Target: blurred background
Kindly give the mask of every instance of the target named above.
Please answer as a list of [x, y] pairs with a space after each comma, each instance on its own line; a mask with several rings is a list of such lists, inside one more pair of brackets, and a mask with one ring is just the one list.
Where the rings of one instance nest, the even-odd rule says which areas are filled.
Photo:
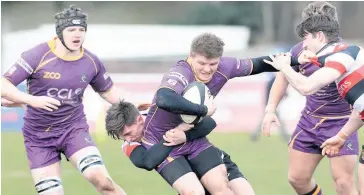
[[[216, 1], [210, 2], [89, 2], [62, 2], [12, 2], [1, 2], [1, 72], [4, 73], [16, 60], [22, 52], [55, 37], [54, 14], [74, 4], [80, 7], [89, 15], [87, 36], [84, 46], [100, 57], [117, 86], [130, 92], [135, 99], [141, 102], [150, 102], [163, 75], [176, 61], [187, 58], [192, 38], [205, 31], [214, 33], [225, 41], [225, 55], [240, 58], [255, 57], [288, 50], [300, 40], [294, 31], [301, 18], [301, 12], [311, 2], [273, 2], [269, 1], [225, 2]], [[306, 99], [290, 87], [279, 107], [280, 118], [283, 125], [281, 129], [274, 128], [272, 137], [268, 138], [264, 137], [260, 138], [258, 130], [262, 119], [268, 91], [275, 74], [270, 72], [259, 75], [234, 79], [227, 84], [216, 99], [218, 109], [214, 116], [219, 127], [209, 136], [212, 142], [229, 153], [245, 174], [258, 195], [284, 194], [294, 194], [287, 180], [287, 150], [286, 145], [290, 134], [294, 129]], [[92, 132], [112, 176], [129, 194], [175, 194], [169, 186], [154, 172], [148, 172], [135, 168], [121, 152], [120, 147], [121, 143], [106, 137], [104, 127], [105, 109], [109, 106], [91, 90], [87, 89], [84, 100], [86, 115]], [[24, 111], [20, 109], [10, 109], [1, 107], [2, 166], [2, 193], [7, 195], [36, 194], [32, 182], [26, 159], [21, 132]], [[362, 20], [364, 16], [364, 2], [337, 2], [330, 2], [337, 7], [341, 30], [341, 37], [348, 43], [364, 45], [364, 27]], [[65, 161], [63, 169], [63, 181], [67, 194], [97, 194], [87, 182]], [[315, 176], [326, 194], [334, 194], [334, 187], [330, 175], [328, 161], [324, 160]], [[25, 84], [21, 83], [18, 87], [25, 92]], [[15, 182], [19, 183], [17, 189], [12, 186]], [[361, 130], [360, 135], [363, 143], [363, 134]]]

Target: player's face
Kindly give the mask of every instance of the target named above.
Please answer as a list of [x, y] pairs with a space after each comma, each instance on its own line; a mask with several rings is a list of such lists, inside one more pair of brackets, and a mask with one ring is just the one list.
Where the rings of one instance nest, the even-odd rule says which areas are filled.
[[316, 53], [317, 52], [326, 44], [325, 41], [325, 37], [323, 33], [321, 32], [317, 32], [319, 33], [311, 34], [313, 33], [308, 33], [303, 39], [303, 46], [309, 50]]
[[124, 129], [123, 133], [120, 136], [125, 140], [129, 142], [140, 142], [143, 135], [144, 121], [144, 119], [140, 114], [137, 118], [136, 122], [129, 126], [125, 126]]
[[66, 45], [70, 50], [79, 50], [82, 45], [84, 41], [86, 32], [84, 27], [76, 26], [72, 26], [65, 28], [63, 32], [63, 38]]
[[212, 77], [217, 70], [220, 59], [220, 57], [216, 58], [206, 58], [205, 56], [197, 54], [192, 54], [190, 55], [191, 63], [192, 67], [195, 74], [199, 80], [203, 82], [207, 82], [211, 80]]

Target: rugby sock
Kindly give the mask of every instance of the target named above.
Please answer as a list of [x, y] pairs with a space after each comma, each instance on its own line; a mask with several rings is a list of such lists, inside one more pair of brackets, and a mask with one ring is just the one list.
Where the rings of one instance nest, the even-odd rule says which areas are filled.
[[315, 188], [311, 191], [308, 193], [303, 195], [323, 195], [322, 191], [320, 186], [316, 184]]

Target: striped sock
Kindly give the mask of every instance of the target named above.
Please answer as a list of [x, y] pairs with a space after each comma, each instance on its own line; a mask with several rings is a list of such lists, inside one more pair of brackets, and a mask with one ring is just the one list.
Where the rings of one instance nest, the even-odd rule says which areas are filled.
[[316, 184], [315, 188], [311, 191], [308, 193], [303, 195], [323, 195], [322, 191], [320, 186]]

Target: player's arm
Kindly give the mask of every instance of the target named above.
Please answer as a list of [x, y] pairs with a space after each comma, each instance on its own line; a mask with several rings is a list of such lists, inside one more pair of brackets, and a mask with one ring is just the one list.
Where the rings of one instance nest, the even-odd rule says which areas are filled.
[[269, 93], [268, 102], [266, 106], [265, 112], [276, 112], [276, 108], [277, 108], [280, 102], [286, 93], [287, 89], [289, 83], [281, 72], [277, 72], [276, 75], [274, 82], [271, 88]]
[[27, 104], [35, 108], [39, 108], [44, 109], [50, 111], [57, 109], [60, 105], [59, 101], [53, 98], [45, 96], [34, 96], [23, 92], [19, 90], [16, 86], [25, 80], [30, 78], [39, 63], [39, 58], [38, 60], [39, 54], [35, 49], [31, 49], [31, 50], [24, 52], [19, 58], [16, 63], [5, 72], [1, 81], [2, 88], [1, 92], [1, 96], [10, 101], [21, 104]]
[[98, 67], [96, 71], [97, 71], [95, 75], [92, 79], [90, 83], [90, 84], [94, 90], [96, 92], [106, 101], [111, 104], [114, 104], [120, 102], [121, 100], [125, 100], [128, 95], [128, 93], [114, 86], [114, 84], [111, 78], [108, 74], [103, 63], [97, 58], [95, 58], [96, 66]]
[[318, 70], [308, 77], [306, 77], [296, 72], [292, 69], [292, 68], [288, 67], [287, 68], [283, 68], [281, 71], [284, 75], [291, 85], [293, 87], [303, 95], [310, 95], [316, 92], [323, 87], [333, 82], [341, 76], [341, 73], [337, 70], [332, 68], [324, 67]]
[[[154, 145], [148, 150], [147, 150], [139, 143], [127, 144], [123, 143], [123, 149], [124, 153], [128, 156], [134, 165], [139, 168], [145, 169], [149, 171], [154, 169], [166, 159], [171, 151], [172, 151], [173, 147], [167, 146], [165, 144], [165, 140], [161, 140], [160, 142]], [[205, 117], [200, 123], [196, 124], [193, 128], [188, 131], [185, 131], [185, 137], [188, 141], [204, 137], [210, 133], [216, 126], [216, 122], [210, 117]]]
[[[271, 58], [268, 56], [261, 56], [263, 57], [254, 58], [250, 58], [252, 65], [252, 71], [250, 75], [259, 74], [259, 73], [268, 72], [277, 72], [280, 71], [276, 69], [276, 68], [269, 64], [265, 63], [265, 60], [269, 60]], [[296, 66], [300, 65], [298, 61], [298, 58], [294, 56], [291, 56], [291, 62], [290, 66]]]
[[203, 105], [195, 104], [187, 100], [181, 95], [183, 91], [188, 84], [188, 83], [194, 81], [190, 79], [191, 75], [193, 76], [192, 70], [191, 70], [186, 67], [178, 66], [180, 67], [175, 67], [170, 70], [163, 78], [161, 85], [156, 94], [156, 105], [160, 108], [166, 111], [177, 114], [181, 114], [201, 116], [206, 116], [208, 112], [207, 106]]
[[[32, 102], [33, 96], [28, 94], [21, 91], [13, 84], [7, 79], [6, 78], [2, 78], [1, 83], [2, 87], [1, 94], [2, 97], [9, 101], [18, 103], [19, 104], [29, 104]], [[10, 102], [5, 102], [2, 101], [2, 106], [4, 102], [5, 106], [6, 105], [10, 105]]]
[[1, 98], [1, 106], [8, 107], [21, 107], [25, 109], [26, 108], [26, 104], [19, 103], [8, 100], [4, 98]]
[[345, 140], [351, 135], [362, 127], [364, 124], [360, 116], [359, 112], [358, 112], [355, 110], [354, 109], [348, 121], [340, 131], [338, 134], [340, 137], [345, 139]]
[[209, 117], [204, 117], [204, 119], [200, 122], [191, 128], [185, 129], [181, 129], [177, 127], [177, 128], [167, 131], [165, 135], [163, 136], [164, 140], [168, 142], [168, 143], [163, 144], [169, 146], [173, 146], [181, 144], [189, 141], [207, 136], [216, 126], [216, 123], [211, 117], [207, 116]]
[[164, 140], [161, 140], [159, 143], [155, 144], [148, 150], [141, 145], [140, 143], [136, 142], [124, 142], [123, 147], [122, 145], [124, 153], [128, 156], [134, 165], [139, 168], [145, 169], [149, 171], [153, 170], [156, 167], [164, 161], [168, 156], [171, 151], [172, 151], [173, 147], [169, 147], [164, 145], [163, 146]]

